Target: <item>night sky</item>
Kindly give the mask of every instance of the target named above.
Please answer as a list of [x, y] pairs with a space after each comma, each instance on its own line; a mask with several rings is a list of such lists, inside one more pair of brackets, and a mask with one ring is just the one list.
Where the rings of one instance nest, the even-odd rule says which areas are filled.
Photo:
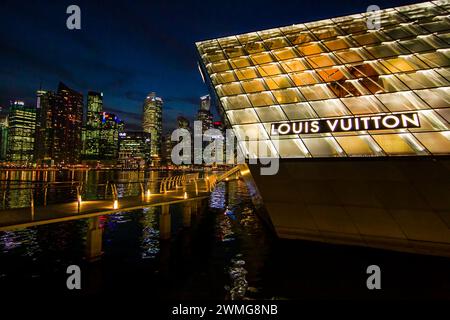
[[[211, 1], [100, 1], [34, 1], [0, 0], [0, 106], [6, 107], [12, 99], [21, 99], [31, 105], [35, 105], [35, 93], [42, 83], [42, 89], [55, 90], [60, 80], [86, 96], [88, 90], [103, 91], [105, 109], [119, 115], [127, 123], [127, 129], [140, 130], [142, 102], [150, 91], [154, 91], [165, 100], [163, 119], [165, 131], [174, 128], [177, 115], [183, 115], [192, 120], [197, 111], [200, 96], [209, 93], [197, 69], [196, 41], [265, 29], [366, 11], [367, 5], [376, 4], [383, 8], [413, 3], [418, 1], [314, 0], [292, 1], [271, 0]], [[71, 3], [81, 7], [81, 30], [67, 30], [66, 25], [66, 9]]]

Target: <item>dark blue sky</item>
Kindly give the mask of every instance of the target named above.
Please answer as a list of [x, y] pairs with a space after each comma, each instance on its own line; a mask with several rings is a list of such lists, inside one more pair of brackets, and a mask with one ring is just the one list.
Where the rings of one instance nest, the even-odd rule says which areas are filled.
[[[173, 127], [177, 116], [181, 113], [192, 120], [197, 111], [199, 97], [208, 93], [197, 68], [195, 42], [202, 40], [343, 15], [362, 12], [371, 4], [376, 4], [383, 8], [412, 3], [417, 1], [383, 0], [373, 1], [323, 0], [283, 1], [277, 0], [171, 1], [95, 1], [34, 1], [0, 0], [0, 106], [7, 106], [10, 99], [22, 99], [31, 104], [35, 104], [35, 93], [42, 82], [43, 89], [55, 90], [60, 80], [86, 95], [88, 90], [104, 91], [105, 109], [116, 113], [124, 119], [130, 129], [139, 129], [142, 103], [148, 92], [154, 91], [165, 100], [164, 115], [165, 130]], [[66, 7], [75, 3], [81, 7], [81, 30], [67, 30], [66, 25]]]

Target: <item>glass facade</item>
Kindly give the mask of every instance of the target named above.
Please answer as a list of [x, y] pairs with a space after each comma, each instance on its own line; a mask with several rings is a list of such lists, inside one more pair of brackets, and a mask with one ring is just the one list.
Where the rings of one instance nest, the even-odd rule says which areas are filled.
[[36, 126], [36, 109], [28, 107], [26, 107], [22, 101], [15, 101], [10, 105], [7, 153], [6, 157], [8, 161], [26, 165], [31, 164], [34, 160], [35, 124]]
[[[202, 71], [207, 74], [229, 126], [233, 127], [246, 157], [255, 157], [254, 150], [250, 150], [248, 141], [256, 140], [271, 155], [278, 155], [283, 158], [421, 155], [435, 155], [450, 154], [450, 4], [446, 1], [435, 1], [399, 7], [380, 11], [381, 28], [375, 30], [368, 28], [366, 13], [289, 26], [199, 42], [197, 48], [200, 56]], [[297, 126], [318, 125], [320, 121], [333, 127], [336, 120], [361, 118], [365, 121], [382, 121], [384, 125], [353, 126], [348, 128], [340, 123], [342, 130], [329, 132], [318, 129], [310, 131], [298, 130], [285, 135], [274, 129], [274, 125], [285, 123]], [[414, 126], [397, 126], [401, 115], [406, 113], [418, 115]]]
[[125, 168], [143, 168], [150, 164], [151, 158], [151, 134], [144, 132], [132, 132], [123, 132], [119, 134], [119, 163]]
[[143, 131], [151, 134], [151, 156], [154, 160], [154, 164], [157, 164], [161, 157], [162, 137], [162, 113], [163, 101], [159, 96], [158, 98], [154, 92], [151, 92], [147, 97], [144, 102], [143, 107]]

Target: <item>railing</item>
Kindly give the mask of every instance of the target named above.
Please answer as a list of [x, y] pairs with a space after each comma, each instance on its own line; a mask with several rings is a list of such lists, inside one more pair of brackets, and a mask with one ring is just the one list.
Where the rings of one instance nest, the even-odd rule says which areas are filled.
[[[150, 180], [121, 182], [123, 181], [106, 181], [106, 183], [89, 184], [83, 181], [51, 182], [0, 180], [0, 191], [3, 194], [2, 209], [28, 207], [38, 205], [47, 206], [50, 195], [56, 201], [51, 203], [65, 202], [74, 200], [80, 202], [86, 200], [107, 200], [111, 199], [116, 200], [122, 197], [146, 195], [152, 192], [164, 194], [181, 189], [185, 192], [187, 185], [194, 185], [196, 193], [201, 192], [211, 192], [214, 188], [218, 180], [218, 174], [212, 174], [201, 177], [199, 172], [171, 176]], [[13, 205], [11, 205], [11, 195], [15, 195], [16, 198], [21, 198]], [[6, 204], [6, 196], [8, 192], [9, 197], [8, 207]]]

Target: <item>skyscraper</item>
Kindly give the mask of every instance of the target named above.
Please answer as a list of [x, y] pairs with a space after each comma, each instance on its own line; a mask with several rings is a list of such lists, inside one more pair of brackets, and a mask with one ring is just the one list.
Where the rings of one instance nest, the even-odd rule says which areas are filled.
[[61, 82], [58, 87], [58, 95], [60, 96], [62, 103], [56, 111], [56, 117], [59, 125], [55, 139], [55, 147], [56, 151], [55, 160], [60, 163], [69, 164], [76, 164], [80, 162], [82, 146], [81, 138], [83, 114], [83, 95], [71, 89]]
[[100, 137], [101, 127], [103, 116], [103, 93], [89, 91], [87, 99], [87, 110], [86, 125], [83, 130], [83, 136], [82, 140], [83, 144], [83, 160], [98, 160], [100, 157]]
[[34, 158], [34, 149], [36, 117], [36, 111], [34, 108], [26, 107], [23, 101], [13, 101], [10, 107], [9, 116], [9, 121], [7, 155], [7, 160], [19, 164], [29, 164], [33, 162]]
[[45, 91], [39, 90], [37, 94], [37, 113], [38, 113], [36, 141], [36, 160], [41, 163], [45, 162], [49, 164], [55, 163], [60, 164], [75, 164], [79, 163], [82, 146], [81, 136], [82, 132], [83, 108], [83, 95], [71, 89], [62, 83], [60, 83], [57, 92]]
[[151, 92], [147, 97], [144, 102], [143, 107], [143, 131], [151, 134], [151, 149], [152, 165], [157, 165], [161, 157], [162, 131], [162, 113], [163, 101], [159, 96], [158, 98], [154, 92]]
[[200, 98], [200, 106], [199, 110], [197, 114], [197, 120], [202, 122], [202, 131], [204, 132], [213, 127], [213, 118], [212, 114], [210, 110], [210, 102], [211, 100], [209, 95], [207, 95]]
[[106, 162], [115, 163], [118, 158], [119, 152], [119, 134], [123, 132], [124, 128], [124, 124], [115, 114], [104, 112], [100, 114], [102, 116], [100, 125], [99, 144], [99, 155], [98, 159]]
[[120, 133], [119, 138], [120, 143], [119, 146], [119, 162], [123, 168], [142, 168], [148, 165], [151, 159], [150, 155], [151, 151], [151, 136], [149, 133], [141, 132], [136, 132], [124, 132]]
[[5, 115], [0, 115], [0, 161], [2, 161], [6, 160], [8, 141], [8, 126], [9, 128], [8, 121], [8, 117]]

